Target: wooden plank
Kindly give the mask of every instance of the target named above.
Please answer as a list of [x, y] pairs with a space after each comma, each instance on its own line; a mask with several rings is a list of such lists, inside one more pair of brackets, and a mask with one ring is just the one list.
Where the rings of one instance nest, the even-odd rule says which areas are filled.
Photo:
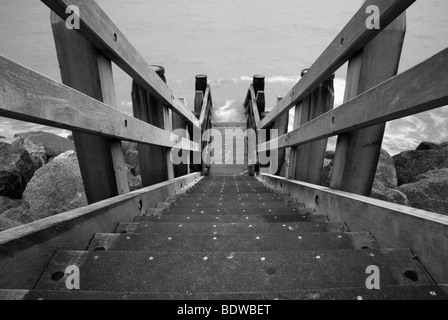
[[[172, 132], [173, 131], [172, 114], [171, 110], [165, 106], [163, 106], [163, 111], [164, 129], [170, 132]], [[171, 158], [170, 153], [171, 155], [171, 149], [166, 147], [165, 151], [166, 155], [166, 159], [167, 173], [168, 180], [174, 179], [174, 167], [172, 161], [171, 163]]]
[[[129, 192], [130, 190], [128, 179], [126, 166], [124, 160], [123, 150], [121, 140], [113, 139], [109, 139], [108, 142], [110, 149], [113, 171], [114, 169], [114, 174], [118, 191], [118, 194], [123, 194]], [[98, 67], [102, 93], [104, 103], [117, 109], [117, 107], [114, 81], [111, 61], [103, 55], [99, 53], [98, 58]]]
[[33, 289], [40, 277], [54, 252], [58, 250], [85, 250], [95, 233], [113, 233], [118, 223], [131, 221], [137, 214], [143, 214], [156, 207], [157, 203], [165, 199], [196, 182], [201, 178], [199, 173], [189, 175], [109, 199], [81, 208], [54, 216], [9, 230], [0, 233], [0, 288], [5, 289]]
[[[445, 49], [431, 58], [409, 70], [373, 88], [333, 110], [289, 133], [278, 138], [278, 148], [286, 148], [320, 140], [321, 139], [401, 118], [447, 105], [448, 101], [448, 49]], [[270, 147], [269, 142], [258, 146], [259, 151], [263, 151]]]
[[[320, 184], [321, 176], [325, 153], [327, 146], [327, 139], [322, 139], [322, 140], [295, 147], [294, 150], [296, 160], [295, 163], [295, 167], [290, 168], [291, 173], [290, 176], [297, 180], [316, 184]], [[334, 75], [313, 91], [311, 95], [305, 99], [307, 102], [303, 101], [299, 110], [300, 114], [297, 115], [301, 125], [306, 123], [333, 109], [334, 103], [334, 90], [333, 83]]]
[[[338, 136], [337, 143], [337, 149], [335, 153], [335, 160], [333, 164], [333, 171], [331, 176], [330, 185], [331, 188], [339, 190], [341, 189], [342, 177], [344, 173], [344, 169], [346, 161], [347, 153], [349, 142], [349, 134], [342, 134]], [[362, 51], [360, 52], [350, 59], [348, 66], [347, 74], [345, 91], [344, 96], [344, 103], [352, 99], [358, 95], [358, 88], [361, 72], [362, 62], [363, 58]]]
[[328, 215], [332, 222], [345, 222], [352, 232], [371, 232], [381, 248], [410, 248], [417, 256], [419, 260], [437, 283], [448, 283], [448, 216], [438, 214], [403, 206], [342, 191], [327, 188], [303, 182], [294, 181], [271, 175], [262, 174], [259, 178], [262, 182], [276, 190], [284, 192], [303, 204], [308, 208], [315, 210], [316, 214]]
[[[185, 135], [181, 136], [189, 140], [187, 122], [181, 117], [176, 114], [177, 113], [172, 113], [173, 123], [173, 128], [174, 130], [178, 129], [182, 129], [185, 130]], [[187, 164], [174, 165], [174, 173], [175, 177], [180, 177], [189, 174], [189, 159]], [[185, 99], [181, 98], [180, 98], [183, 103], [186, 104]], [[190, 153], [188, 151], [187, 158], [189, 158]]]
[[[88, 42], [78, 34], [67, 29], [64, 20], [52, 13], [51, 22], [60, 69], [63, 83], [97, 100], [116, 108], [116, 101], [111, 62], [101, 54]], [[74, 131], [73, 135], [80, 169], [88, 203], [94, 203], [129, 191], [126, 169], [121, 148], [121, 141]]]
[[171, 133], [167, 132], [129, 116], [77, 91], [43, 76], [0, 55], [0, 86], [1, 90], [0, 99], [0, 116], [64, 129], [77, 131], [139, 143], [169, 147], [175, 147], [190, 150], [199, 150], [198, 144], [176, 136], [177, 141], [170, 141]]
[[[376, 171], [381, 149], [386, 124], [382, 123], [377, 125], [347, 133], [348, 137], [341, 137], [341, 139], [347, 139], [349, 143], [342, 142], [342, 152], [346, 153], [344, 164], [338, 164], [333, 169], [333, 173], [335, 168], [339, 169], [343, 167], [343, 173], [337, 173], [334, 177], [343, 179], [339, 181], [333, 181], [332, 186], [339, 185], [342, 190], [366, 196], [370, 195]], [[359, 82], [357, 85], [357, 95], [362, 93], [397, 74], [406, 30], [406, 14], [404, 13], [391, 24], [379, 35], [374, 39], [363, 49], [361, 67], [359, 70]], [[341, 160], [341, 156], [335, 157], [335, 162]], [[340, 152], [336, 146], [336, 153]]]
[[173, 93], [148, 64], [122, 33], [100, 7], [98, 4], [90, 0], [42, 0], [49, 8], [65, 21], [70, 16], [66, 12], [66, 8], [71, 5], [79, 6], [80, 12], [79, 16], [81, 25], [77, 31], [105, 55], [127, 73], [136, 81], [165, 104], [188, 121], [188, 122], [197, 127], [199, 126], [199, 121], [194, 115]]
[[254, 90], [253, 84], [251, 84], [250, 87], [251, 101], [251, 105], [254, 122], [255, 125], [254, 129], [258, 131], [260, 128], [260, 124], [261, 120], [260, 115], [258, 108], [255, 91]]
[[210, 87], [208, 84], [204, 95], [203, 96], [202, 105], [200, 115], [200, 119], [199, 121], [202, 131], [208, 129], [203, 126], [207, 124], [208, 123], [206, 123], [209, 117], [210, 110], [211, 106], [209, 102], [211, 94]]
[[[327, 79], [355, 54], [360, 50], [409, 7], [416, 1], [414, 0], [367, 0], [362, 5], [360, 9], [312, 66], [307, 73], [293, 88], [260, 124], [260, 128], [268, 128], [274, 121], [307, 96], [323, 82]], [[366, 22], [367, 16], [366, 8], [371, 5], [377, 5], [381, 14], [381, 29], [366, 29]]]
[[[272, 129], [274, 129], [278, 130], [278, 136], [284, 135], [288, 132], [289, 120], [289, 113], [287, 113], [283, 115], [283, 116], [276, 120], [274, 124]], [[273, 173], [275, 175], [281, 175], [282, 170], [285, 166], [286, 150], [281, 148], [278, 152], [278, 167], [277, 172]], [[279, 101], [282, 98], [278, 97]]]

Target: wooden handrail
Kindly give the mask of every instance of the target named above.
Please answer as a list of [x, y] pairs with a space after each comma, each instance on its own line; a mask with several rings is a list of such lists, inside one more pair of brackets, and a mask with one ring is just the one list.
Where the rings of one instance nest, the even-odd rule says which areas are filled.
[[125, 114], [107, 105], [33, 71], [0, 55], [0, 116], [46, 125], [59, 128], [90, 133], [133, 142], [196, 151], [200, 150], [198, 144], [146, 123]]
[[93, 45], [143, 87], [159, 99], [166, 105], [193, 125], [199, 128], [199, 121], [189, 109], [177, 98], [176, 98], [171, 90], [160, 78], [116, 26], [95, 1], [79, 0], [40, 0], [45, 4], [62, 19], [66, 19], [68, 15], [66, 12], [67, 7], [73, 5], [78, 6], [80, 10], [80, 22], [81, 26], [78, 32], [93, 44]]
[[[296, 104], [307, 96], [341, 67], [346, 62], [400, 15], [416, 1], [414, 0], [367, 0], [351, 20], [316, 61], [312, 66], [307, 73], [271, 111], [260, 123], [260, 129], [267, 128], [277, 119], [283, 114], [288, 111]], [[366, 29], [366, 8], [371, 5], [377, 5], [381, 13], [381, 29]]]
[[[445, 49], [431, 58], [407, 71], [390, 79], [349, 101], [337, 108], [328, 112], [312, 121], [305, 124], [293, 131], [276, 139], [278, 143], [278, 148], [285, 148], [304, 144], [354, 130], [397, 119], [444, 106], [448, 104], [448, 49]], [[258, 145], [259, 152], [271, 149], [270, 142]]]

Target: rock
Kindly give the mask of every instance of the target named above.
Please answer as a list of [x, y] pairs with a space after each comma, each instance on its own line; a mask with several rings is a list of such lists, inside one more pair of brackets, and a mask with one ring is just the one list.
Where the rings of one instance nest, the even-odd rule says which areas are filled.
[[75, 150], [74, 142], [70, 140], [51, 133], [38, 131], [36, 132], [21, 133], [15, 135], [16, 140], [12, 144], [25, 148], [29, 152], [37, 169], [48, 163], [48, 159], [55, 157], [69, 150]]
[[448, 146], [448, 142], [444, 142], [439, 145], [443, 148], [447, 148]]
[[420, 209], [434, 212], [446, 215], [448, 215], [448, 168], [444, 168], [437, 170], [432, 170], [416, 177], [416, 181], [412, 183], [400, 186], [399, 190], [405, 194], [409, 200], [410, 206]]
[[20, 206], [22, 202], [21, 200], [17, 200], [11, 199], [7, 197], [0, 196], [0, 214], [1, 214], [10, 209], [19, 207]]
[[128, 150], [125, 155], [124, 162], [125, 160], [125, 164], [130, 165], [133, 167], [134, 167], [135, 175], [140, 175], [140, 162], [139, 155], [137, 150]]
[[321, 175], [321, 185], [325, 187], [329, 187], [330, 185], [332, 172], [333, 168], [335, 153], [334, 151], [326, 151], [324, 159], [323, 167]]
[[333, 151], [326, 151], [325, 154], [325, 159], [332, 160], [333, 160], [335, 156], [335, 152]]
[[27, 184], [33, 176], [35, 169], [34, 165], [29, 154], [25, 149], [9, 144], [0, 141], [0, 196], [8, 197], [12, 199], [20, 199], [25, 189]]
[[2, 216], [0, 216], [0, 232], [9, 229], [20, 226], [21, 224], [17, 222], [6, 218]]
[[439, 145], [431, 142], [422, 142], [416, 149], [417, 151], [421, 151], [434, 149], [438, 149], [443, 148]]
[[122, 141], [122, 145], [123, 153], [125, 156], [127, 152], [131, 150], [133, 151], [137, 151], [137, 143], [134, 143], [126, 141]]
[[398, 185], [397, 173], [396, 171], [395, 164], [393, 159], [386, 150], [382, 149], [381, 150], [380, 156], [375, 176], [375, 181], [381, 182], [385, 188], [397, 189]]
[[81, 207], [86, 206], [87, 202], [77, 158], [75, 151], [68, 151], [53, 159], [50, 163], [36, 171], [34, 177], [28, 184], [23, 196], [24, 205], [28, 210], [33, 221]]
[[74, 141], [73, 135], [71, 134], [67, 136], [67, 140], [68, 139], [72, 141]]
[[418, 175], [428, 172], [428, 171], [447, 167], [448, 163], [448, 148], [444, 147], [436, 148], [423, 150], [407, 151], [399, 154], [393, 157], [397, 172], [398, 182], [398, 186], [405, 184], [415, 182]]
[[130, 191], [134, 191], [142, 188], [142, 184], [141, 177], [140, 175], [136, 176], [134, 176], [134, 175], [129, 168], [128, 166], [127, 169], [127, 174]]
[[398, 190], [385, 186], [382, 182], [375, 180], [372, 189], [370, 196], [372, 198], [376, 199], [390, 202], [403, 205], [409, 206], [409, 202], [407, 196], [402, 192]]

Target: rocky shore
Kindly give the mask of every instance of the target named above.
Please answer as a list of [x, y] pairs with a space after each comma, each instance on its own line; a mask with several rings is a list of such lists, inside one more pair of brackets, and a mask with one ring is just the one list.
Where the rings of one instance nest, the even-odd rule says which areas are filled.
[[[86, 197], [73, 141], [50, 133], [42, 132], [30, 132], [16, 135], [12, 143], [0, 142], [0, 231], [14, 227], [87, 205]], [[424, 142], [415, 150], [407, 151], [392, 157], [386, 151], [382, 150], [371, 195], [371, 197], [382, 200], [448, 215], [448, 143], [437, 144]], [[128, 178], [131, 191], [141, 188], [141, 178], [137, 145], [133, 143], [123, 142], [123, 153], [128, 173]], [[321, 181], [322, 186], [329, 186], [334, 160], [334, 152], [327, 151]]]
[[[0, 231], [38, 220], [87, 205], [86, 197], [73, 141], [50, 133], [42, 132], [30, 132], [15, 135], [13, 143], [0, 142]], [[141, 177], [135, 175], [136, 171], [133, 164], [127, 162], [128, 176], [131, 190], [141, 189]], [[136, 144], [123, 143], [123, 151], [126, 158], [136, 160], [128, 154], [136, 154]]]

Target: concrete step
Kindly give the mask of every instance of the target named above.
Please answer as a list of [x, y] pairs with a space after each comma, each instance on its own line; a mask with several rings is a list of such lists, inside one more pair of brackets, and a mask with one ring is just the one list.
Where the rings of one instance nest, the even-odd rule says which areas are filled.
[[326, 222], [328, 221], [326, 217], [321, 215], [301, 214], [284, 214], [248, 215], [199, 215], [198, 214], [188, 215], [184, 214], [180, 215], [167, 214], [165, 215], [156, 215], [138, 216], [134, 218], [134, 222], [176, 222], [183, 223], [192, 222], [190, 223], [199, 222], [207, 222], [214, 223], [218, 222], [223, 223], [248, 223], [271, 222]]
[[116, 229], [116, 233], [152, 233], [165, 234], [168, 238], [177, 235], [193, 234], [200, 235], [225, 235], [248, 234], [259, 235], [269, 233], [280, 233], [284, 234], [291, 233], [296, 234], [322, 232], [345, 232], [349, 231], [344, 223], [338, 223], [322, 222], [318, 223], [304, 222], [282, 223], [176, 223], [164, 222], [160, 223], [148, 222], [141, 222], [139, 223], [120, 223]]
[[77, 265], [80, 270], [82, 291], [161, 293], [218, 293], [271, 292], [331, 288], [365, 287], [367, 277], [366, 270], [369, 266], [378, 266], [380, 273], [382, 286], [419, 285], [432, 285], [431, 280], [409, 250], [360, 250], [314, 251], [237, 253], [239, 252], [203, 253], [100, 251], [87, 252], [61, 251], [55, 253], [35, 289], [40, 290], [55, 290], [66, 291], [66, 266]]
[[172, 236], [170, 240], [166, 235], [156, 234], [96, 234], [89, 247], [89, 250], [141, 251], [187, 252], [262, 252], [275, 251], [279, 252], [288, 251], [313, 250], [369, 249], [379, 249], [378, 245], [369, 233], [304, 233], [299, 236], [292, 234], [264, 234], [259, 236], [243, 234], [239, 235], [214, 236], [206, 235], [186, 235]]
[[[206, 199], [209, 201], [216, 201], [220, 200], [227, 201], [234, 201], [236, 196], [232, 194], [230, 195], [218, 193], [213, 194], [209, 193], [205, 194], [197, 193], [187, 193], [180, 195], [174, 197], [175, 200], [181, 200], [193, 202], [200, 200], [199, 201]], [[262, 200], [268, 201], [272, 199], [283, 200], [287, 199], [287, 197], [273, 193], [253, 194], [255, 193], [241, 193], [237, 196], [243, 200], [255, 201]]]
[[220, 208], [201, 208], [197, 209], [187, 208], [174, 208], [170, 207], [170, 208], [150, 210], [147, 212], [157, 212], [158, 215], [193, 215], [242, 215], [246, 216], [255, 215], [269, 215], [292, 214], [313, 214], [312, 210], [305, 208], [300, 207], [296, 207], [274, 208], [256, 208], [258, 209], [250, 208], [238, 208], [234, 209]]
[[171, 204], [171, 208], [185, 208], [183, 209], [199, 208], [236, 209], [244, 208], [245, 209], [256, 209], [254, 208], [263, 209], [298, 208], [302, 208], [302, 205], [297, 203], [293, 203], [281, 201], [261, 201], [257, 202], [251, 201], [247, 202], [243, 200], [240, 200], [236, 197], [235, 201], [220, 202], [220, 201], [217, 202], [205, 200], [196, 202], [181, 201], [177, 201]]
[[182, 294], [170, 293], [159, 294], [157, 293], [111, 292], [82, 291], [76, 290], [70, 292], [64, 291], [56, 291], [0, 290], [0, 300], [228, 300], [232, 301], [251, 300], [444, 300], [448, 300], [448, 296], [446, 292], [442, 287], [435, 285], [416, 285], [410, 286], [406, 285], [404, 286], [384, 286], [379, 290], [369, 290], [364, 287], [352, 288], [324, 289], [316, 289], [297, 291], [262, 292], [254, 293], [249, 292], [241, 293], [186, 293]]

